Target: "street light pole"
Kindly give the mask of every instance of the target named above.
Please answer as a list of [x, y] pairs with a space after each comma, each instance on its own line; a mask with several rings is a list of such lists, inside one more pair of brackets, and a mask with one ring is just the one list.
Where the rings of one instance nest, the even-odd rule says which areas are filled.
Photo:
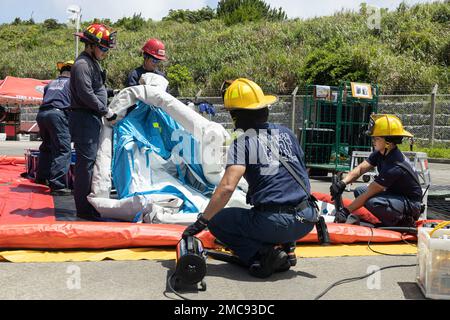
[[[78, 33], [80, 30], [81, 15], [81, 11], [80, 13], [77, 17], [76, 32]], [[75, 60], [78, 57], [79, 53], [79, 38], [80, 37], [76, 36], [76, 47]]]
[[[78, 34], [80, 30], [81, 18], [81, 11], [82, 11], [80, 7], [76, 5], [72, 5], [67, 8], [67, 13], [71, 14], [70, 20], [75, 20], [76, 31]], [[75, 38], [75, 59], [78, 57], [79, 53], [79, 38], [77, 35]]]

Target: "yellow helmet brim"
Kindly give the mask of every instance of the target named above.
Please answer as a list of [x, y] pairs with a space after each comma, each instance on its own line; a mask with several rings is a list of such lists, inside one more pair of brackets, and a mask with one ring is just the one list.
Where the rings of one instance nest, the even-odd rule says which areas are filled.
[[413, 134], [406, 130], [403, 130], [403, 135], [404, 137], [413, 138], [414, 136]]
[[63, 68], [67, 66], [73, 66], [74, 62], [73, 60], [69, 60], [71, 61], [59, 62], [57, 64], [57, 70], [59, 70], [59, 71]]
[[245, 107], [228, 107], [225, 109], [230, 110], [257, 110], [265, 108], [277, 102], [278, 101], [278, 97], [269, 95], [267, 95], [258, 103], [251, 104]]

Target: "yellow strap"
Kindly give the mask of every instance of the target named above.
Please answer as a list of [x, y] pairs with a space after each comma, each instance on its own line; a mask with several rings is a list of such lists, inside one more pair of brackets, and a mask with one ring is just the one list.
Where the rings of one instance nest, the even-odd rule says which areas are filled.
[[449, 225], [450, 225], [450, 221], [446, 221], [439, 223], [430, 233], [430, 237], [434, 236], [433, 235], [436, 231], [441, 229]]

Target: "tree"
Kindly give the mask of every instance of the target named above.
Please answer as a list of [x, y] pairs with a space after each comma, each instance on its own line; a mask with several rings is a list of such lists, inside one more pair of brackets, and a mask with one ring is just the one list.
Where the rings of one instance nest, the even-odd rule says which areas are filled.
[[216, 11], [208, 6], [201, 9], [195, 11], [187, 10], [170, 10], [168, 15], [161, 20], [166, 21], [174, 21], [182, 23], [182, 22], [197, 23], [204, 21], [209, 21], [216, 18]]
[[12, 23], [12, 25], [21, 25], [22, 23], [22, 22], [21, 18], [17, 17], [16, 17]]
[[61, 25], [54, 19], [46, 19], [43, 24], [44, 27], [49, 30], [53, 30], [61, 28]]
[[258, 21], [262, 20], [275, 21], [282, 21], [287, 19], [287, 15], [282, 8], [274, 9], [272, 8], [262, 0], [220, 0], [217, 9], [217, 14], [227, 25], [231, 25], [239, 23], [244, 23], [250, 21]]

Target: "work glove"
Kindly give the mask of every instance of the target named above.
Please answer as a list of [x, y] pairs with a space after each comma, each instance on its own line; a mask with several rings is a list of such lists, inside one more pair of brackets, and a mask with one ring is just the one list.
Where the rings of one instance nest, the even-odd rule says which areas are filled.
[[340, 182], [334, 183], [332, 184], [330, 188], [330, 193], [332, 197], [333, 202], [337, 196], [338, 197], [343, 194], [344, 191], [346, 187], [346, 184], [342, 181], [338, 181]]
[[118, 119], [118, 115], [110, 110], [109, 110], [107, 115], [105, 115], [105, 119], [107, 120], [108, 125], [113, 126], [118, 122], [117, 117]]
[[215, 116], [216, 112], [214, 106], [208, 103], [201, 103], [199, 106], [199, 112], [201, 113], [205, 113], [209, 115]]
[[347, 208], [343, 207], [343, 208], [337, 210], [335, 214], [335, 218], [334, 222], [337, 223], [346, 223], [348, 217], [351, 213]]
[[107, 96], [108, 98], [112, 98], [116, 96], [119, 92], [120, 93], [121, 90], [119, 89], [112, 89], [108, 88], [107, 91]]
[[183, 233], [182, 238], [184, 239], [191, 236], [195, 236], [196, 235], [202, 231], [207, 228], [209, 221], [202, 216], [204, 215], [200, 215], [196, 222], [187, 227]]

